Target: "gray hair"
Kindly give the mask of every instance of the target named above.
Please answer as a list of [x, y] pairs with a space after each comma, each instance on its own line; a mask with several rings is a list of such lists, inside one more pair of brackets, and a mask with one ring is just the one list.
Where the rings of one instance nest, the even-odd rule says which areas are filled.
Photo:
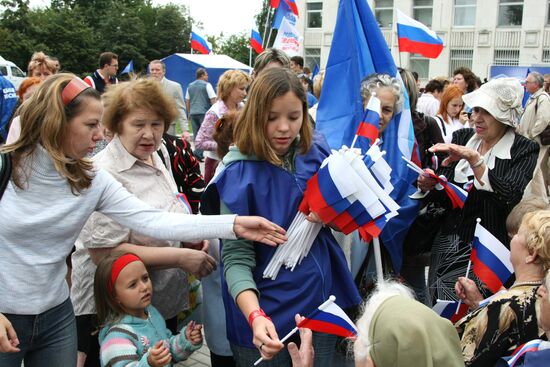
[[374, 315], [382, 303], [393, 296], [401, 296], [415, 300], [413, 292], [409, 288], [402, 284], [395, 281], [387, 280], [383, 280], [377, 284], [375, 291], [371, 295], [364, 306], [363, 311], [360, 317], [356, 322], [358, 332], [356, 341], [354, 343], [354, 348], [355, 358], [358, 360], [365, 360], [369, 354], [372, 343], [369, 338], [369, 326], [371, 325]]
[[365, 78], [361, 83], [361, 95], [363, 103], [363, 107], [367, 105], [370, 98], [373, 93], [375, 93], [381, 88], [386, 87], [391, 89], [395, 97], [394, 109], [396, 113], [402, 110], [403, 97], [402, 94], [402, 86], [401, 82], [397, 79], [387, 74], [383, 74], [373, 73]]
[[530, 72], [529, 75], [533, 77], [535, 81], [539, 86], [539, 87], [543, 87], [544, 85], [544, 78], [542, 74], [538, 72], [534, 71], [532, 72]]

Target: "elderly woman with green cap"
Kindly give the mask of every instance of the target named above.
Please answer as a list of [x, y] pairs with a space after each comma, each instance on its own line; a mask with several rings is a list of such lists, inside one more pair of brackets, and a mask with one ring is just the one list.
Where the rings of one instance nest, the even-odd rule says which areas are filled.
[[439, 316], [432, 310], [414, 299], [412, 291], [399, 283], [388, 281], [378, 283], [377, 288], [365, 306], [365, 311], [357, 322], [358, 335], [354, 345], [355, 363], [357, 367], [464, 367], [460, 345], [460, 341], [456, 330], [450, 321]]
[[506, 219], [512, 208], [521, 200], [525, 188], [531, 179], [537, 159], [539, 148], [537, 144], [516, 133], [515, 128], [522, 111], [523, 88], [517, 79], [510, 78], [494, 79], [483, 85], [477, 90], [463, 96], [464, 103], [473, 108], [474, 127], [469, 129], [460, 129], [454, 133], [450, 144], [436, 144], [429, 150], [435, 153], [443, 153], [448, 155], [436, 173], [445, 176], [447, 180], [467, 190], [468, 196], [462, 208], [452, 208], [450, 200], [442, 190], [434, 190], [436, 181], [420, 174], [417, 183], [418, 188], [426, 194], [424, 200], [436, 202], [447, 208], [448, 214], [433, 244], [428, 284], [433, 303], [436, 299], [451, 300], [458, 300], [454, 292], [454, 286], [458, 276], [465, 276], [470, 258], [471, 248], [477, 218], [481, 218], [481, 224], [508, 248], [510, 243], [506, 229]]

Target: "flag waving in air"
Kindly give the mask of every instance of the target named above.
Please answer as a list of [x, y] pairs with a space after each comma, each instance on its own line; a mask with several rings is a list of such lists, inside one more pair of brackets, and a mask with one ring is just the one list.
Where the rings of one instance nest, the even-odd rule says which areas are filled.
[[254, 29], [252, 29], [251, 32], [250, 45], [255, 52], [259, 54], [263, 52], [264, 50], [262, 46], [263, 41], [259, 33]]
[[399, 51], [402, 52], [418, 53], [428, 58], [437, 58], [443, 50], [443, 41], [436, 33], [423, 24], [409, 17], [396, 8], [397, 20], [397, 28]]
[[335, 302], [335, 296], [330, 296], [328, 301], [325, 302], [298, 324], [297, 327], [302, 328], [308, 328], [314, 331], [336, 335], [343, 337], [351, 337], [357, 334], [357, 329], [355, 325], [340, 307]]
[[[399, 79], [396, 66], [388, 46], [368, 3], [364, 0], [340, 0], [336, 24], [317, 113], [316, 129], [325, 135], [331, 148], [338, 149], [344, 145], [350, 145], [354, 138], [364, 114], [363, 103], [360, 91], [361, 80], [374, 73], [383, 73]], [[418, 212], [418, 203], [408, 197], [416, 190], [413, 184], [417, 177], [415, 173], [408, 170], [406, 163], [402, 161], [401, 156], [413, 158], [415, 150], [414, 134], [407, 93], [403, 93], [402, 98], [404, 102], [395, 112], [386, 129], [380, 135], [382, 142], [381, 149], [386, 151], [385, 159], [392, 169], [391, 182], [394, 188], [390, 196], [400, 205], [399, 214], [387, 223], [380, 236], [382, 243], [390, 255], [396, 272], [401, 268], [403, 244], [407, 232]]]
[[211, 47], [210, 43], [206, 40], [206, 38], [201, 35], [195, 30], [193, 30], [191, 34], [191, 47], [192, 49], [197, 51], [202, 54], [210, 54], [212, 50], [211, 51]]

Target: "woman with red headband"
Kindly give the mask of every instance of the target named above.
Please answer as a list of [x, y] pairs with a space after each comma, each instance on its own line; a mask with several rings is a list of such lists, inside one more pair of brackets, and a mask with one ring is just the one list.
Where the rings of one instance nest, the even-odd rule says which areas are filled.
[[[0, 269], [0, 365], [4, 367], [19, 367], [24, 359], [26, 367], [41, 366], [75, 366], [77, 353], [75, 320], [65, 276], [66, 272], [65, 260], [86, 220], [96, 210], [114, 219], [123, 225], [151, 237], [168, 240], [197, 241], [206, 238], [232, 238], [241, 237], [274, 245], [285, 241], [284, 229], [262, 218], [233, 216], [196, 216], [163, 212], [144, 203], [129, 193], [110, 175], [101, 169], [95, 169], [86, 156], [102, 138], [101, 119], [103, 108], [98, 93], [72, 74], [58, 74], [47, 79], [34, 94], [31, 103], [23, 104], [20, 115], [22, 128], [20, 137], [15, 143], [2, 147], [0, 154], [10, 153], [13, 167], [11, 177], [0, 201]], [[213, 260], [206, 255], [198, 267], [208, 270], [216, 266]]]
[[152, 295], [152, 283], [145, 265], [137, 255], [129, 253], [120, 254], [115, 252], [102, 259], [99, 263], [95, 274], [94, 289], [96, 306], [99, 322], [102, 328], [100, 333], [101, 353], [100, 357], [102, 366], [125, 366], [132, 362], [150, 366], [164, 366], [187, 359], [191, 353], [199, 349], [202, 345], [202, 325], [197, 325], [192, 321], [177, 335], [172, 335], [171, 331], [167, 328], [163, 318], [155, 307], [151, 305]]

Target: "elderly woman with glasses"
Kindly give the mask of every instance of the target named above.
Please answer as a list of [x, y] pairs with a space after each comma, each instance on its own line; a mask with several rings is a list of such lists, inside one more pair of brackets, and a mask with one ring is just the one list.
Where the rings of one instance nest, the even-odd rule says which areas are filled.
[[422, 175], [418, 178], [417, 187], [426, 194], [425, 200], [438, 202], [447, 208], [448, 214], [433, 245], [428, 285], [432, 299], [456, 300], [454, 293], [454, 285], [457, 278], [466, 274], [467, 265], [470, 258], [471, 247], [477, 218], [481, 218], [483, 226], [508, 248], [510, 244], [505, 225], [506, 219], [512, 208], [521, 200], [524, 190], [531, 178], [535, 167], [539, 148], [537, 144], [515, 133], [515, 126], [521, 113], [521, 104], [523, 96], [523, 89], [518, 80], [511, 78], [504, 78], [490, 81], [477, 90], [463, 96], [464, 102], [473, 108], [474, 128], [455, 131], [450, 144], [438, 144], [429, 149], [435, 153], [444, 153], [448, 155], [437, 172], [438, 175], [443, 175], [451, 182], [470, 191], [463, 207], [452, 209], [450, 201], [443, 191], [435, 190], [436, 181]]

